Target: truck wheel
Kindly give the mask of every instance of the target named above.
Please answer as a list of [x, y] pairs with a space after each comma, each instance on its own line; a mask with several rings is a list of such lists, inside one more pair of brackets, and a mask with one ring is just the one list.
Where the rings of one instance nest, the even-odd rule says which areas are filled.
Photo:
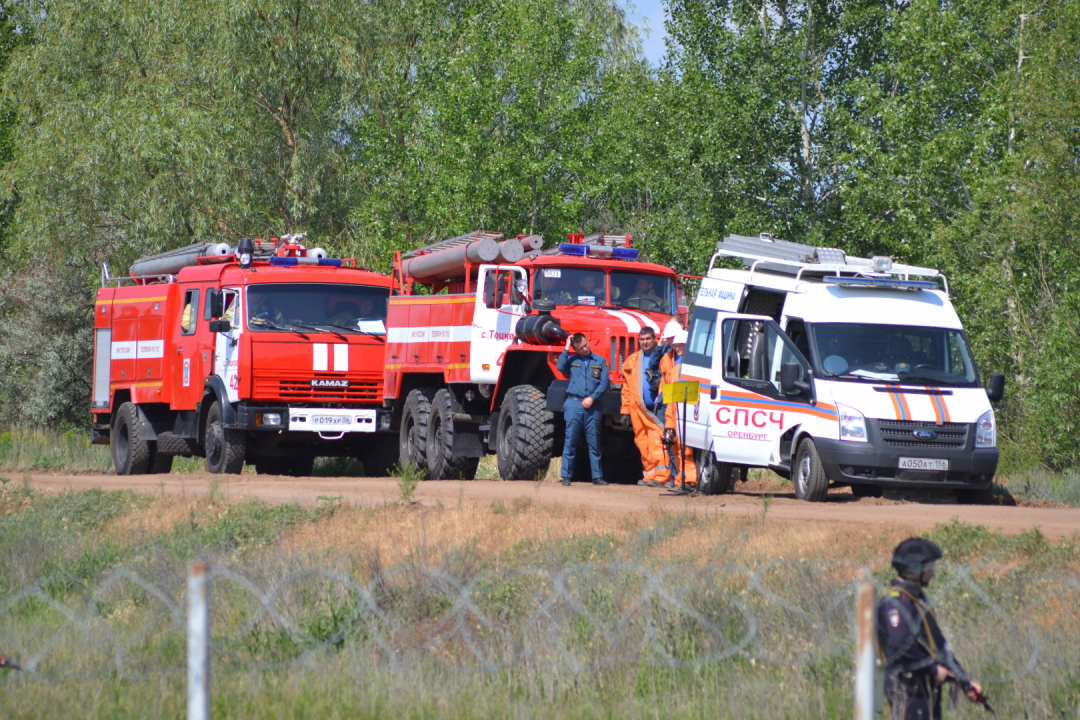
[[363, 465], [365, 475], [372, 477], [387, 477], [391, 475], [399, 461], [400, 448], [386, 435], [377, 435], [374, 442], [360, 455], [359, 459]]
[[220, 403], [216, 400], [211, 406], [207, 416], [204, 443], [206, 453], [205, 466], [207, 472], [218, 474], [239, 474], [244, 465], [246, 438], [242, 431], [224, 427]]
[[[506, 394], [498, 418], [496, 441], [497, 461], [501, 479], [535, 479], [546, 474], [552, 457], [554, 434], [554, 415], [546, 409], [546, 396], [539, 388], [529, 385], [512, 387]], [[578, 459], [588, 463], [588, 457]]]
[[149, 474], [166, 474], [172, 471], [173, 460], [174, 456], [162, 454], [157, 451], [156, 443], [154, 443], [151, 453], [148, 471]]
[[111, 452], [116, 470], [118, 475], [130, 475], [145, 474], [150, 466], [151, 449], [149, 443], [139, 436], [142, 425], [136, 406], [129, 402], [125, 402], [118, 408], [110, 435]]
[[428, 471], [432, 479], [474, 479], [480, 458], [454, 456], [453, 452], [455, 428], [453, 416], [453, 398], [449, 390], [444, 388], [436, 393], [431, 405], [426, 442], [426, 455]]
[[819, 502], [825, 499], [828, 487], [828, 479], [824, 472], [816, 446], [811, 439], [805, 439], [799, 446], [793, 477], [796, 495], [800, 499], [812, 502]]
[[956, 491], [956, 497], [959, 504], [978, 505], [994, 504], [993, 486], [985, 489], [969, 490], [960, 490]]
[[717, 463], [714, 454], [707, 450], [694, 450], [695, 460], [699, 469], [698, 488], [700, 493], [707, 495], [727, 494], [733, 492], [737, 474], [735, 466], [723, 463]]
[[431, 410], [431, 403], [436, 391], [430, 388], [418, 388], [410, 392], [404, 404], [399, 437], [399, 463], [403, 470], [406, 465], [410, 465], [425, 476], [427, 472], [426, 446]]

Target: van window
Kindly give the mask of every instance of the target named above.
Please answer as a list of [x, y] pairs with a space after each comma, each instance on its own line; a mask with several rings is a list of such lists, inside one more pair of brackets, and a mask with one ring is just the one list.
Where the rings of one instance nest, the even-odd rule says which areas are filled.
[[810, 328], [813, 335], [816, 360], [824, 376], [837, 380], [863, 382], [913, 382], [934, 385], [972, 386], [977, 384], [977, 370], [967, 341], [961, 330], [956, 329], [862, 323], [812, 323]]
[[772, 322], [757, 320], [732, 320], [724, 322], [725, 347], [724, 351], [723, 376], [725, 381], [778, 398], [781, 388], [781, 367], [786, 364], [796, 364], [800, 369], [797, 380], [809, 383], [809, 365], [796, 348], [793, 342]]
[[718, 311], [712, 308], [697, 307], [694, 312], [688, 333], [688, 341], [684, 351], [684, 363], [701, 367], [711, 367], [716, 330]]

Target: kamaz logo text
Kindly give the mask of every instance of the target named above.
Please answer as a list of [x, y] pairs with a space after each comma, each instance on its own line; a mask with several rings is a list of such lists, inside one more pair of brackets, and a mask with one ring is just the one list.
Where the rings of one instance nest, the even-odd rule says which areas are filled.
[[311, 387], [316, 388], [349, 388], [349, 381], [344, 379], [311, 379]]

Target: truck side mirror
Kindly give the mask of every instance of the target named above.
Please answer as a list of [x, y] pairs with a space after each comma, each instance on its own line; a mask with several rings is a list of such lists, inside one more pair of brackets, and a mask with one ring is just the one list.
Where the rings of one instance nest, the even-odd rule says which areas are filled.
[[485, 306], [490, 309], [496, 308], [496, 291], [497, 279], [493, 274], [487, 278], [488, 282], [485, 288]]
[[988, 399], [993, 403], [999, 402], [1003, 398], [1005, 386], [1005, 375], [1002, 373], [993, 373], [989, 379], [989, 386], [987, 390]]
[[227, 320], [212, 320], [209, 324], [209, 328], [212, 333], [226, 333], [231, 331], [231, 323]]
[[799, 380], [801, 368], [798, 363], [783, 363], [781, 366], [780, 376], [781, 394], [786, 395], [796, 395], [801, 394], [810, 390], [809, 384]]
[[495, 284], [494, 308], [502, 308], [504, 297], [504, 279], [500, 277]]
[[213, 319], [220, 318], [224, 313], [224, 294], [215, 288], [210, 288], [207, 292], [206, 304], [208, 316], [204, 319]]

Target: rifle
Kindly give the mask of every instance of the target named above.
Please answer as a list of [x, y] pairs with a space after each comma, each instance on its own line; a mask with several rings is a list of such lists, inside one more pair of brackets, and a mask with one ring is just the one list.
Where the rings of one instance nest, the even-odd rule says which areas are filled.
[[975, 690], [974, 686], [972, 682], [963, 671], [951, 650], [946, 648], [940, 655], [941, 664], [953, 675], [947, 682], [955, 682], [965, 694], [970, 691], [974, 691], [974, 703], [981, 706], [990, 713], [997, 714], [989, 703], [985, 694], [980, 690]]

